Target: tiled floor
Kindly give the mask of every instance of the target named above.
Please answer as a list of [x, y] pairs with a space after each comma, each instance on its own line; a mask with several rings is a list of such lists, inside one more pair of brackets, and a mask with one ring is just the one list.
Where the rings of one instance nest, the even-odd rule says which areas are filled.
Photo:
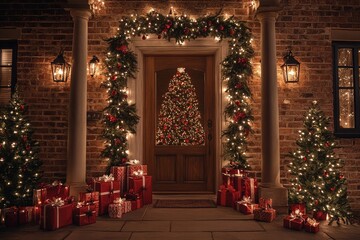
[[321, 224], [321, 230], [316, 234], [294, 231], [283, 228], [282, 223], [283, 216], [279, 216], [271, 223], [257, 222], [253, 220], [251, 215], [243, 215], [230, 208], [221, 207], [213, 208], [181, 209], [157, 208], [152, 208], [152, 206], [148, 206], [126, 214], [122, 219], [111, 219], [108, 217], [102, 216], [98, 218], [95, 224], [84, 226], [70, 226], [51, 232], [40, 230], [38, 226], [27, 226], [10, 229], [0, 228], [0, 240], [75, 240], [92, 240], [103, 239], [110, 240], [114, 239], [119, 240], [208, 240], [231, 240], [246, 239], [250, 240], [275, 239], [290, 240], [305, 239], [346, 239], [351, 240], [360, 239], [360, 229], [359, 225], [354, 225], [328, 226], [325, 222]]

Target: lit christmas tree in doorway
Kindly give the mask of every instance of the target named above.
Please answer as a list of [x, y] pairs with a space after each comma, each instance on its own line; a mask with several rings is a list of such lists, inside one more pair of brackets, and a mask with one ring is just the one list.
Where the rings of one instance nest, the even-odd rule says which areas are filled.
[[205, 136], [204, 129], [201, 123], [201, 117], [198, 105], [199, 105], [196, 93], [195, 88], [191, 82], [190, 76], [185, 72], [185, 68], [178, 68], [176, 73], [170, 81], [167, 92], [163, 96], [163, 101], [161, 105], [158, 121], [156, 137], [156, 145], [181, 145], [185, 146], [196, 145], [202, 145], [205, 143], [204, 136]]
[[328, 128], [329, 120], [320, 109], [317, 102], [315, 100], [305, 116], [304, 125], [304, 129], [299, 131], [299, 138], [296, 143], [299, 148], [290, 155], [292, 159], [289, 166], [289, 173], [294, 177], [290, 180], [292, 185], [289, 191], [290, 202], [295, 203], [302, 203], [306, 204], [307, 209], [311, 211], [327, 213], [331, 224], [334, 220], [339, 223], [342, 219], [346, 224], [351, 216], [350, 207], [347, 200], [347, 186], [346, 179], [341, 172], [343, 165], [343, 161], [336, 157], [334, 150], [336, 148], [334, 136]]

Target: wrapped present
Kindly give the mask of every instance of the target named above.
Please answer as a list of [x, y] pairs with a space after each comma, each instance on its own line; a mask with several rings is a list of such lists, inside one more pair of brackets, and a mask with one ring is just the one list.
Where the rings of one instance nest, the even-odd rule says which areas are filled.
[[270, 198], [260, 198], [259, 201], [259, 208], [264, 208], [264, 209], [268, 208], [272, 208], [272, 199]]
[[291, 204], [289, 208], [289, 214], [293, 213], [294, 215], [295, 213], [296, 212], [294, 211], [299, 210], [302, 215], [305, 215], [306, 213], [306, 204], [302, 203], [298, 203], [296, 204]]
[[127, 213], [132, 211], [131, 208], [131, 201], [127, 200], [124, 198], [118, 198], [114, 200], [113, 204], [117, 204], [121, 205], [122, 213]]
[[240, 198], [242, 197], [243, 188], [242, 185], [242, 180], [243, 176], [237, 175], [233, 175], [231, 176], [230, 177], [230, 182], [231, 184], [234, 188], [235, 189], [240, 192], [241, 195]]
[[232, 185], [231, 180], [232, 180], [230, 176], [230, 174], [226, 173], [222, 173], [222, 185], [227, 186], [225, 187], [230, 186]]
[[41, 213], [40, 215], [41, 207], [40, 205], [36, 205], [35, 207], [34, 205], [33, 221], [35, 224], [39, 224], [40, 223]]
[[239, 201], [236, 202], [236, 210], [246, 215], [251, 214], [253, 214], [253, 210], [257, 208], [258, 208], [258, 204], [253, 204], [251, 203], [251, 199], [248, 197], [243, 197], [243, 200]]
[[41, 213], [40, 226], [42, 229], [49, 230], [55, 230], [72, 224], [73, 216], [73, 209], [74, 205], [72, 203], [70, 204], [65, 204], [65, 203], [62, 199], [58, 198], [49, 204], [42, 205], [41, 208]]
[[299, 209], [297, 209], [295, 214], [291, 213], [290, 215], [283, 218], [283, 226], [290, 229], [297, 230], [299, 231], [303, 229], [304, 223], [307, 218], [307, 216], [306, 215], [302, 215]]
[[126, 176], [127, 170], [127, 166], [112, 166], [110, 169], [110, 173], [114, 176], [114, 180], [116, 181], [120, 181], [120, 194], [122, 197], [124, 193], [128, 190], [127, 187], [127, 174]]
[[322, 221], [327, 219], [327, 213], [319, 210], [318, 211], [314, 211], [313, 214], [313, 218], [318, 221]]
[[92, 224], [96, 222], [96, 214], [95, 205], [93, 204], [84, 204], [83, 202], [79, 202], [74, 210], [74, 224], [79, 225], [79, 226]]
[[108, 211], [108, 205], [114, 201], [115, 199], [120, 197], [120, 182], [118, 181], [114, 181], [114, 180], [111, 174], [109, 176], [105, 175], [97, 179], [94, 179], [93, 186], [94, 186], [94, 190], [99, 192], [99, 210], [98, 215], [102, 215], [107, 213]]
[[236, 208], [236, 203], [240, 198], [240, 192], [235, 190], [232, 186], [228, 186], [226, 193], [226, 206], [234, 208]]
[[226, 186], [224, 185], [220, 185], [219, 190], [217, 192], [217, 205], [224, 206], [226, 206]]
[[137, 164], [133, 164], [135, 165], [128, 165], [127, 168], [127, 173], [128, 177], [137, 176], [147, 175], [147, 165]]
[[256, 178], [244, 177], [242, 179], [242, 196], [250, 197], [254, 202], [258, 202], [258, 183]]
[[112, 218], [122, 218], [122, 216], [124, 213], [124, 209], [123, 204], [124, 206], [124, 200], [120, 198], [121, 199], [118, 199], [112, 203], [109, 204], [108, 209], [109, 217]]
[[14, 227], [18, 226], [18, 209], [16, 207], [12, 207], [10, 208], [6, 208], [4, 212], [4, 216], [5, 226], [8, 227]]
[[91, 192], [80, 192], [79, 195], [79, 201], [84, 201], [86, 203], [91, 203], [95, 201], [99, 201], [99, 192], [97, 191], [93, 191]]
[[70, 191], [70, 187], [61, 183], [60, 181], [54, 181], [51, 185], [47, 185], [46, 187], [47, 191], [46, 196], [47, 199], [53, 199], [60, 198], [65, 199], [69, 197]]
[[131, 204], [131, 211], [133, 211], [142, 207], [142, 200], [138, 198], [139, 199], [134, 200], [130, 200]]
[[36, 205], [40, 205], [44, 203], [47, 197], [47, 188], [43, 187], [38, 189], [33, 189], [33, 204]]
[[320, 223], [315, 220], [316, 219], [307, 218], [306, 222], [305, 220], [304, 228], [306, 232], [316, 233], [319, 232]]
[[254, 220], [266, 222], [270, 222], [274, 220], [276, 217], [276, 210], [271, 208], [266, 209], [260, 208], [258, 208], [253, 210], [254, 218]]
[[138, 193], [144, 205], [151, 204], [152, 202], [152, 177], [150, 176], [133, 176], [128, 179], [129, 181], [129, 189], [133, 189], [134, 191], [134, 193]]

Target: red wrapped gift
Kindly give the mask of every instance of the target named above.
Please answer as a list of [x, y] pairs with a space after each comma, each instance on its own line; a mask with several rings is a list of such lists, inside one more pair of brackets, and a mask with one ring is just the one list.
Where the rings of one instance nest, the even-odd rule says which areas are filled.
[[242, 185], [242, 180], [243, 176], [235, 175], [230, 177], [230, 182], [235, 189], [240, 192], [241, 196], [239, 197], [242, 197], [243, 188]]
[[43, 187], [45, 188], [34, 189], [33, 192], [33, 204], [36, 205], [40, 205], [44, 203], [47, 197], [47, 188]]
[[253, 210], [254, 216], [254, 220], [266, 222], [269, 222], [273, 221], [276, 217], [276, 210], [271, 208], [266, 209], [258, 208]]
[[235, 190], [232, 186], [228, 186], [226, 194], [226, 206], [234, 208], [236, 208], [236, 203], [240, 198], [240, 192]]
[[107, 213], [109, 204], [113, 202], [114, 200], [115, 199], [120, 197], [120, 182], [118, 181], [114, 181], [113, 178], [108, 179], [103, 177], [99, 178], [99, 179], [94, 181], [94, 190], [99, 192], [100, 196], [99, 201], [99, 215], [102, 215]]
[[286, 229], [287, 228], [300, 231], [303, 228], [305, 220], [308, 217], [306, 216], [298, 215], [290, 214], [290, 215], [283, 218], [283, 225]]
[[122, 218], [123, 212], [123, 206], [122, 208], [123, 201], [120, 205], [120, 203], [113, 203], [109, 204], [108, 209], [109, 217], [112, 218]]
[[151, 204], [152, 202], [152, 176], [135, 176], [129, 178], [129, 189], [133, 189], [134, 191], [134, 193], [138, 193], [143, 202], [144, 205]]
[[27, 209], [24, 207], [19, 207], [18, 210], [18, 223], [19, 225], [23, 225], [29, 222], [28, 213]]
[[260, 198], [259, 201], [259, 208], [272, 208], [272, 199], [270, 198]]
[[254, 202], [258, 202], [258, 183], [256, 178], [244, 177], [242, 179], [242, 196], [250, 197]]
[[96, 214], [95, 205], [93, 204], [84, 205], [82, 204], [78, 204], [74, 211], [74, 224], [79, 225], [79, 226], [92, 224], [96, 222]]
[[219, 189], [217, 193], [217, 205], [224, 206], [226, 206], [226, 191], [227, 193], [226, 186], [224, 185], [220, 185]]
[[115, 181], [120, 181], [120, 195], [123, 196], [123, 195], [127, 190], [127, 174], [126, 176], [127, 171], [127, 167], [125, 166], [113, 166], [110, 168], [110, 172], [113, 176]]
[[123, 213], [127, 213], [132, 211], [132, 202], [128, 200], [124, 200], [124, 202], [122, 206]]
[[141, 199], [137, 198], [139, 199], [134, 200], [130, 200], [131, 204], [131, 211], [133, 211], [142, 207], [142, 203]]
[[86, 203], [90, 203], [95, 201], [99, 201], [99, 192], [95, 191], [91, 192], [80, 192], [79, 195], [79, 201], [84, 201]]
[[55, 230], [63, 227], [72, 224], [73, 216], [73, 209], [74, 205], [72, 204], [64, 204], [64, 201], [57, 199], [55, 201], [50, 204], [48, 204], [41, 206], [41, 215], [40, 226], [42, 229], [49, 230]]
[[251, 199], [244, 196], [242, 201], [237, 201], [236, 204], [236, 210], [246, 215], [251, 214], [252, 214], [254, 209], [259, 208], [258, 204], [253, 204], [251, 203]]
[[299, 204], [291, 204], [290, 207], [290, 213], [296, 214], [295, 213], [298, 209], [302, 215], [305, 215], [306, 213], [306, 204], [302, 203], [297, 203]]
[[4, 210], [4, 214], [5, 226], [8, 227], [14, 227], [18, 226], [18, 209], [15, 207], [10, 207], [12, 208], [7, 208]]
[[318, 221], [322, 221], [327, 219], [327, 213], [326, 213], [322, 211], [318, 210], [319, 211], [314, 211], [313, 214], [313, 218]]
[[307, 220], [305, 222], [304, 227], [306, 232], [316, 233], [319, 232], [320, 223], [315, 220], [316, 219], [307, 218]]
[[40, 219], [41, 213], [40, 215], [41, 207], [40, 205], [36, 205], [37, 206], [34, 206], [33, 221], [35, 224], [39, 224], [40, 223]]
[[222, 184], [227, 187], [227, 186], [231, 186], [232, 184], [231, 180], [232, 180], [230, 176], [230, 174], [226, 173], [222, 173]]
[[46, 198], [49, 199], [53, 199], [60, 198], [65, 199], [69, 197], [70, 191], [70, 187], [66, 185], [64, 185], [59, 181], [54, 181], [51, 185], [47, 185], [46, 187], [47, 191]]

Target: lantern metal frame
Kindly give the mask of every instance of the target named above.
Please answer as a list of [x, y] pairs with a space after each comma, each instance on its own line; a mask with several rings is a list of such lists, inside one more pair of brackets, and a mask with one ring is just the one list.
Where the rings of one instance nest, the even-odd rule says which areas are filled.
[[294, 83], [299, 82], [300, 70], [300, 62], [298, 61], [294, 58], [291, 50], [290, 49], [285, 57], [284, 55], [284, 63], [281, 67], [282, 70], [285, 83]]
[[71, 65], [68, 63], [66, 61], [63, 55], [65, 51], [61, 50], [56, 58], [51, 62], [51, 66], [53, 81], [56, 82], [66, 82], [69, 76], [70, 71], [71, 69]]
[[89, 75], [92, 77], [94, 77], [96, 73], [97, 69], [98, 66], [97, 66], [100, 60], [99, 59], [97, 56], [93, 55], [92, 59], [89, 62]]

